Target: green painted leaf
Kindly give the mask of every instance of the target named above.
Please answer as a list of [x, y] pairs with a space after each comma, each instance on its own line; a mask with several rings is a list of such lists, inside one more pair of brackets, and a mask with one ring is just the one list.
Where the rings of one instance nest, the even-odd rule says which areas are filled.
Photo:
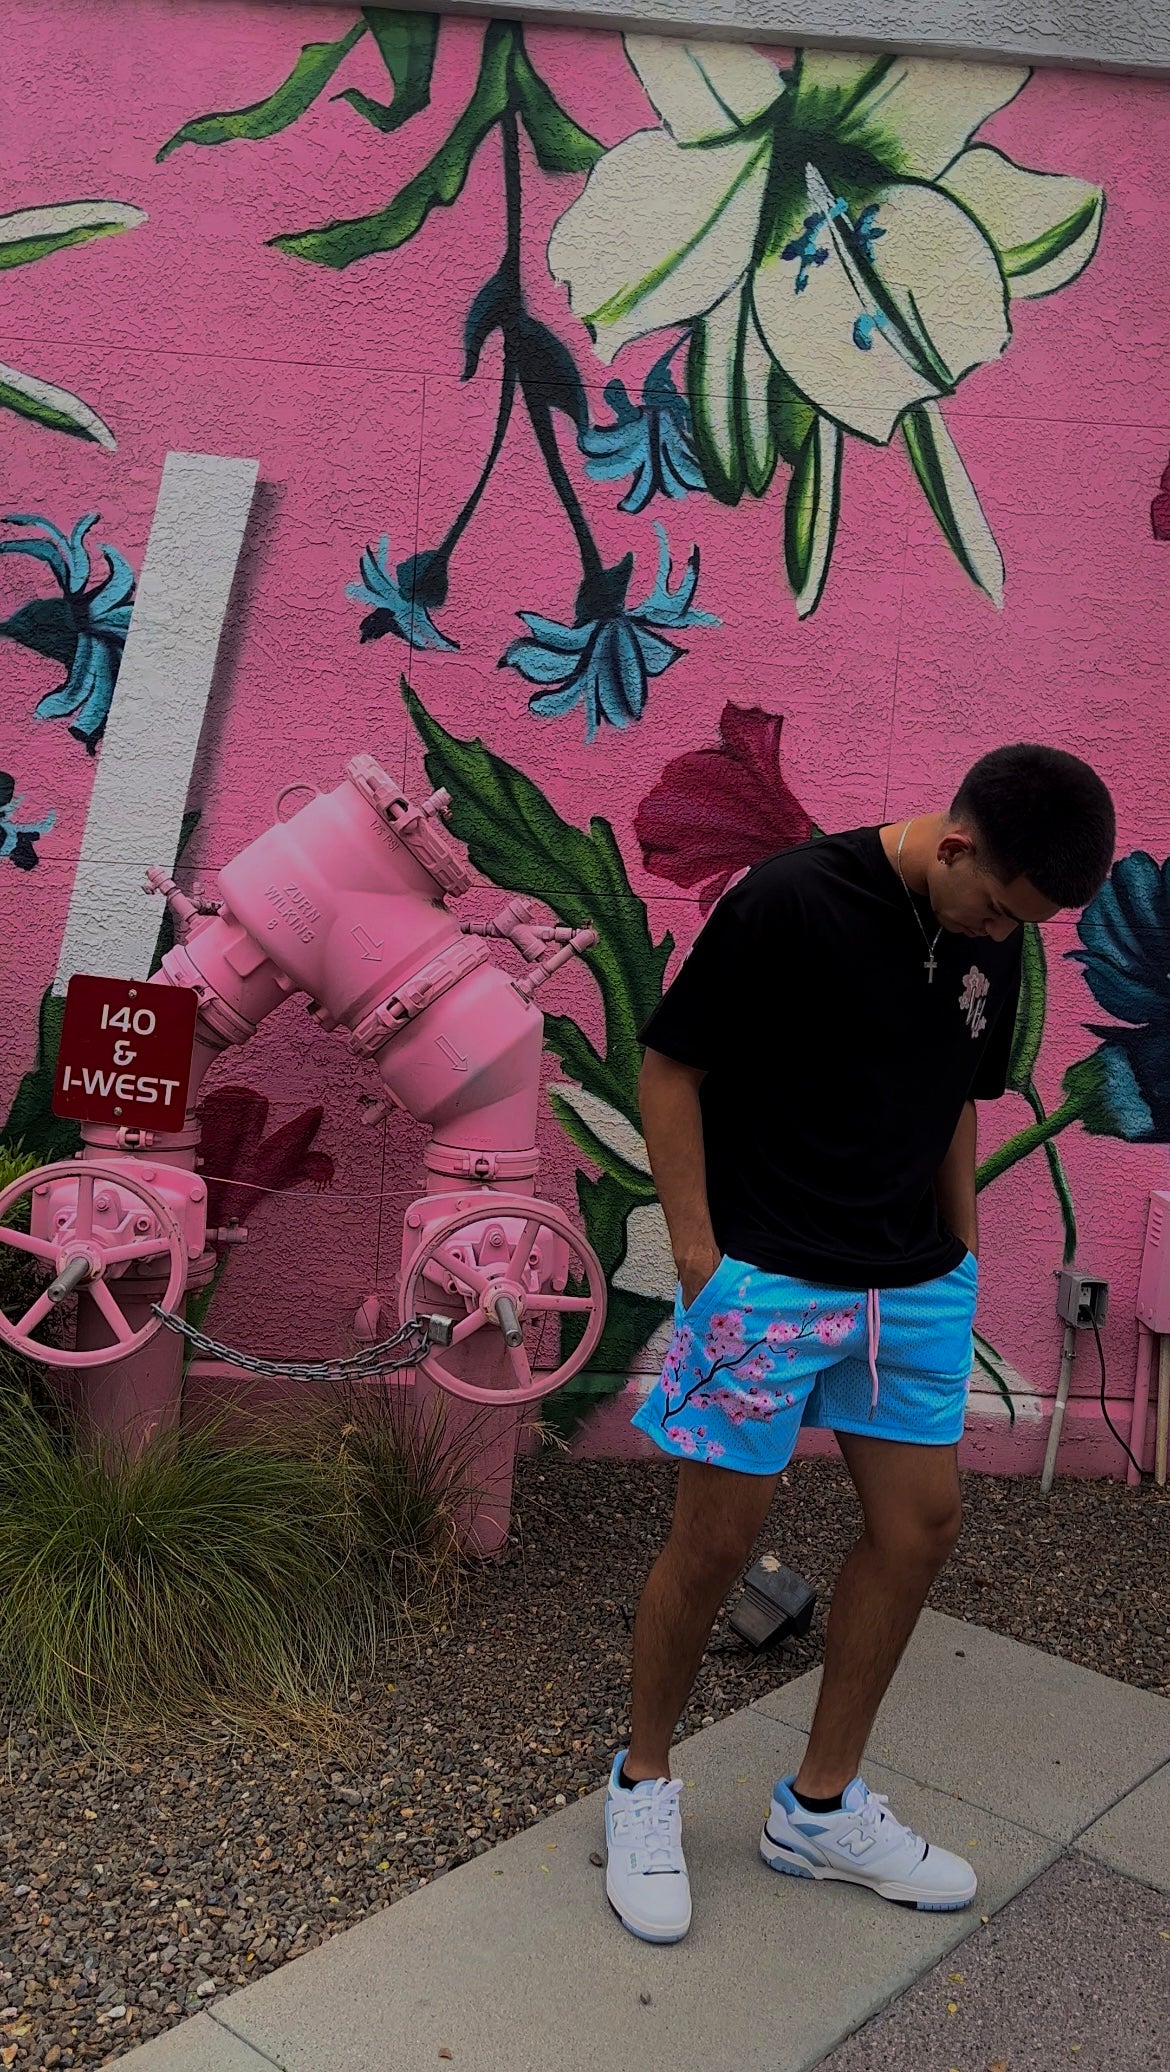
[[528, 776], [486, 749], [481, 740], [460, 740], [447, 733], [428, 713], [405, 680], [401, 688], [409, 714], [425, 745], [427, 777], [452, 795], [451, 828], [467, 846], [473, 865], [497, 886], [544, 900], [568, 926], [596, 925], [601, 940], [584, 955], [602, 993], [606, 1036], [606, 1084], [592, 1074], [590, 1082], [563, 1051], [567, 1071], [608, 1100], [640, 1128], [636, 1084], [641, 1060], [638, 1031], [658, 1002], [674, 940], [667, 934], [657, 945], [651, 940], [645, 906], [632, 889], [610, 823], [594, 817], [587, 831], [563, 820]]
[[577, 1024], [567, 1017], [545, 1012], [545, 1045], [561, 1062], [567, 1075], [588, 1091], [608, 1101], [631, 1119], [626, 1075], [601, 1058]]
[[96, 443], [110, 450], [116, 445], [113, 434], [96, 413], [80, 399], [53, 385], [10, 369], [0, 373], [0, 407], [43, 427]]
[[741, 362], [739, 395], [737, 401], [737, 413], [747, 486], [754, 497], [762, 498], [771, 484], [780, 455], [769, 410], [761, 416], [762, 445], [757, 443], [751, 432], [751, 404], [742, 381], [743, 369]]
[[486, 30], [476, 85], [471, 98], [448, 137], [432, 157], [385, 208], [369, 216], [335, 222], [318, 229], [277, 236], [268, 242], [291, 255], [340, 270], [371, 254], [395, 250], [415, 235], [435, 207], [452, 205], [462, 191], [476, 152], [508, 107], [511, 54], [515, 32], [508, 23], [491, 22]]
[[697, 458], [709, 493], [721, 502], [734, 506], [741, 500], [748, 482], [741, 442], [724, 422], [728, 409], [726, 368], [722, 356], [712, 353], [708, 325], [700, 318], [692, 330], [687, 362], [687, 391]]
[[1101, 211], [1103, 197], [1095, 192], [1086, 198], [1080, 207], [1059, 223], [1051, 226], [1037, 238], [1015, 247], [1001, 249], [1000, 256], [1008, 279], [1022, 277], [1038, 271], [1060, 257], [1082, 238]]
[[773, 433], [780, 455], [789, 466], [796, 467], [818, 415], [815, 409], [795, 388], [782, 369], [776, 366], [771, 377], [769, 389], [769, 409]]
[[998, 607], [1003, 601], [1003, 561], [967, 472], [936, 405], [915, 405], [901, 420], [901, 430], [916, 476], [947, 543], [963, 571]]
[[533, 67], [527, 54], [521, 31], [516, 40], [512, 70], [513, 87], [517, 109], [532, 144], [541, 170], [551, 174], [584, 174], [590, 171], [604, 153], [604, 147], [569, 116]]
[[42, 1163], [73, 1157], [82, 1146], [79, 1123], [54, 1116], [51, 1106], [65, 1002], [63, 995], [55, 995], [50, 987], [42, 997], [39, 1013], [37, 1050], [34, 1065], [22, 1077], [3, 1131], [4, 1142], [20, 1146], [25, 1153], [33, 1155]]
[[1023, 933], [1021, 987], [1007, 1077], [1007, 1086], [1017, 1093], [1025, 1094], [1032, 1080], [1044, 1033], [1047, 991], [1046, 957], [1039, 929], [1033, 924], [1026, 924]]
[[784, 547], [786, 571], [801, 618], [809, 615], [819, 603], [829, 571], [839, 514], [843, 439], [838, 426], [815, 413], [791, 476], [785, 506]]
[[362, 13], [382, 56], [395, 90], [389, 107], [358, 89], [347, 89], [337, 95], [384, 134], [392, 133], [428, 106], [439, 24], [438, 15], [403, 12], [382, 7], [363, 7]]
[[[135, 221], [110, 219], [103, 222], [77, 223], [66, 229], [44, 229], [16, 240], [0, 238], [0, 271], [34, 263], [57, 252], [113, 235], [133, 226]], [[48, 210], [39, 212], [43, 217], [49, 214]], [[67, 209], [62, 208], [61, 215], [67, 214]], [[136, 211], [138, 221], [143, 220]]]
[[1111, 1086], [1107, 1063], [1107, 1045], [1103, 1045], [1087, 1057], [1076, 1062], [1067, 1069], [1063, 1078], [1064, 1107], [1073, 1109], [1089, 1135], [1130, 1140], [1131, 1119], [1119, 1111]]
[[1010, 1422], [1014, 1425], [1016, 1418], [1015, 1402], [1000, 1365], [1002, 1356], [986, 1340], [974, 1334], [974, 1357], [977, 1364], [994, 1382], [1009, 1411]]
[[550, 1105], [562, 1129], [589, 1160], [621, 1183], [631, 1196], [631, 1203], [648, 1203], [656, 1199], [656, 1193], [652, 1182], [601, 1140], [583, 1118], [559, 1092], [555, 1085], [549, 1088]]
[[238, 140], [260, 140], [282, 132], [303, 115], [326, 86], [347, 54], [366, 32], [366, 22], [361, 20], [335, 42], [306, 44], [287, 78], [265, 99], [238, 110], [209, 114], [186, 123], [156, 154], [156, 162], [161, 162], [183, 144], [215, 145]]

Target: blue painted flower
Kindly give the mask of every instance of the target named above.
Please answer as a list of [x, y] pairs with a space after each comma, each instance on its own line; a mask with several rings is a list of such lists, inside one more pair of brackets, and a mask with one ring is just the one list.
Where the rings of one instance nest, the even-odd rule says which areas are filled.
[[447, 600], [446, 553], [424, 552], [403, 560], [392, 575], [389, 563], [389, 536], [382, 536], [376, 554], [367, 545], [360, 558], [361, 581], [346, 586], [346, 596], [374, 607], [361, 622], [360, 636], [363, 643], [394, 632], [416, 650], [456, 651], [459, 644], [447, 638], [433, 623], [430, 614]]
[[1104, 1042], [1094, 1056], [1071, 1069], [1066, 1090], [1083, 1103], [1085, 1126], [1095, 1133], [1119, 1136], [1129, 1141], [1170, 1142], [1170, 858], [1160, 866], [1145, 852], [1136, 852], [1116, 863], [1108, 881], [1083, 913], [1077, 927], [1084, 948], [1068, 954], [1083, 965], [1093, 996], [1116, 1022], [1090, 1028]]
[[16, 823], [15, 814], [22, 801], [15, 793], [14, 778], [8, 773], [0, 770], [0, 859], [9, 860], [16, 868], [28, 871], [34, 868], [40, 860], [35, 844], [41, 835], [50, 831], [55, 823], [55, 813], [51, 811], [40, 821]]
[[578, 436], [588, 475], [595, 481], [617, 480], [631, 474], [633, 483], [618, 508], [633, 514], [643, 510], [657, 492], [676, 501], [706, 486], [695, 450], [689, 404], [676, 387], [669, 365], [676, 348], [673, 344], [652, 367], [643, 385], [641, 406], [633, 404], [623, 382], [615, 378], [604, 387], [604, 400], [615, 418], [612, 426], [586, 426]]
[[7, 513], [3, 523], [33, 529], [39, 536], [0, 541], [0, 554], [26, 555], [47, 565], [59, 586], [61, 599], [33, 599], [0, 625], [0, 633], [62, 663], [68, 672], [63, 683], [40, 699], [35, 709], [37, 719], [71, 718], [70, 733], [94, 753], [109, 714], [131, 616], [135, 583], [134, 572], [121, 554], [107, 543], [99, 548], [108, 568], [104, 579], [91, 588], [92, 570], [86, 537], [101, 515], [95, 511], [79, 519], [68, 536], [46, 517]]
[[664, 527], [655, 525], [661, 547], [655, 586], [642, 604], [632, 611], [625, 608], [625, 596], [633, 566], [632, 555], [594, 581], [582, 583], [576, 624], [566, 625], [525, 611], [519, 614], [533, 637], [513, 642], [500, 665], [515, 667], [530, 683], [557, 687], [542, 691], [530, 700], [530, 711], [541, 717], [562, 717], [580, 703], [585, 709], [586, 741], [592, 741], [603, 719], [620, 728], [642, 717], [649, 678], [660, 675], [685, 651], [661, 634], [721, 623], [715, 616], [692, 608], [699, 572], [699, 549], [693, 548], [675, 590], [670, 589], [671, 558]]

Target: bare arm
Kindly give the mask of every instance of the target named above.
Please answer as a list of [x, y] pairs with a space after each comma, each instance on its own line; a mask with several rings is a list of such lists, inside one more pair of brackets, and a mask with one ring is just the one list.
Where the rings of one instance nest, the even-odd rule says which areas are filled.
[[682, 1065], [652, 1050], [646, 1051], [639, 1077], [639, 1100], [645, 1139], [653, 1175], [667, 1224], [685, 1303], [690, 1304], [714, 1271], [721, 1257], [713, 1232], [707, 1198], [699, 1087], [705, 1075], [700, 1069]]
[[976, 1197], [977, 1112], [974, 1102], [967, 1102], [964, 1107], [949, 1149], [936, 1177], [936, 1197], [942, 1218], [951, 1231], [977, 1256], [979, 1243]]

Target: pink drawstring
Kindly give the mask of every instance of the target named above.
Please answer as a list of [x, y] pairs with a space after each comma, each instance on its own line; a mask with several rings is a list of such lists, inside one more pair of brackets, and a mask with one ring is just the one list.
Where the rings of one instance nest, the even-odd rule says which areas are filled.
[[871, 1406], [871, 1416], [876, 1412], [879, 1398], [879, 1380], [877, 1364], [881, 1331], [881, 1317], [880, 1298], [878, 1290], [872, 1289], [867, 1292], [867, 1310], [866, 1315], [868, 1363], [872, 1383]]

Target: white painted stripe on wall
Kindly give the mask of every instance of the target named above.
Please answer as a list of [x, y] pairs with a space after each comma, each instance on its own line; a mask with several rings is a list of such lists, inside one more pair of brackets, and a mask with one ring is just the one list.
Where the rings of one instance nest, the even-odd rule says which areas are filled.
[[147, 972], [161, 920], [159, 906], [143, 892], [145, 868], [153, 862], [168, 868], [174, 858], [230, 594], [257, 477], [257, 461], [200, 454], [167, 454], [110, 717], [101, 747], [54, 985], [59, 994], [79, 970], [132, 979]]

